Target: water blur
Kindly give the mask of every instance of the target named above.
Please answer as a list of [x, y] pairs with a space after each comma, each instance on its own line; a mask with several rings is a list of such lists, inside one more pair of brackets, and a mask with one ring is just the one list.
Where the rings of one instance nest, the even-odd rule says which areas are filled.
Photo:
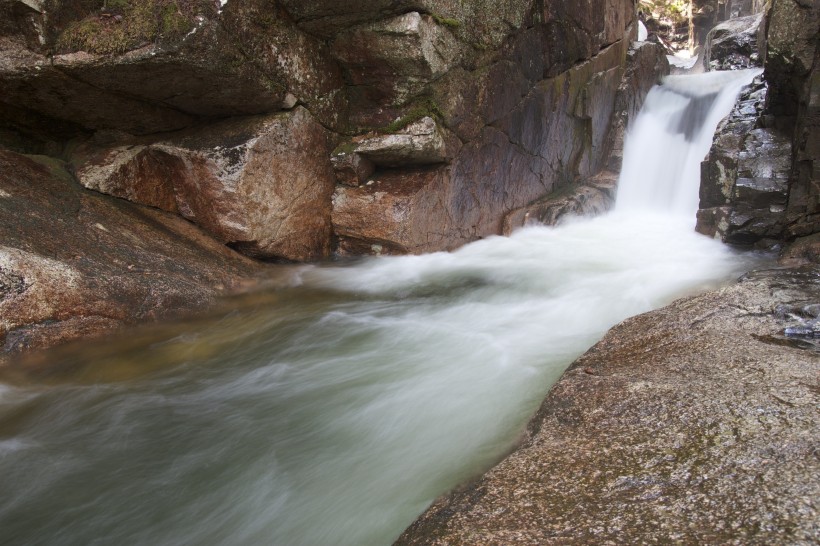
[[556, 228], [528, 227], [508, 238], [492, 237], [448, 254], [369, 259], [342, 266], [302, 266], [285, 269], [279, 286], [229, 302], [222, 310], [192, 321], [141, 329], [125, 338], [52, 351], [30, 363], [26, 371], [5, 370], [0, 390], [0, 543], [9, 545], [66, 544], [192, 545], [215, 544], [339, 545], [390, 544], [435, 497], [485, 470], [513, 447], [533, 411], [562, 371], [616, 322], [684, 295], [719, 285], [748, 269], [755, 258], [738, 254], [693, 232], [691, 214], [627, 207], [604, 217], [570, 221]]

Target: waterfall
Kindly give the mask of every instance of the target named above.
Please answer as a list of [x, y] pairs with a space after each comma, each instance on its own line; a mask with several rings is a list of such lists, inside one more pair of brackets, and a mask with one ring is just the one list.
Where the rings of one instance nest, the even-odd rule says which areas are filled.
[[625, 174], [617, 210], [604, 217], [569, 221], [559, 227], [528, 227], [507, 238], [491, 237], [450, 253], [366, 259], [354, 264], [287, 268], [279, 287], [232, 301], [222, 311], [194, 320], [138, 330], [119, 340], [100, 341], [47, 353], [51, 374], [33, 379], [7, 370], [0, 378], [0, 525], [4, 545], [56, 544], [191, 545], [214, 544], [340, 545], [389, 544], [438, 496], [488, 468], [510, 450], [550, 386], [572, 362], [618, 321], [731, 279], [750, 266], [751, 260], [691, 231], [691, 219], [666, 210], [692, 211], [698, 193], [691, 186], [689, 161], [701, 160], [708, 127], [699, 129], [684, 114], [713, 125], [718, 113], [701, 113], [699, 98], [724, 92], [669, 79], [666, 90], [655, 90], [629, 136]]
[[741, 90], [761, 73], [761, 68], [729, 72], [708, 72], [703, 74], [666, 77], [662, 86], [655, 86], [647, 96], [644, 106], [631, 128], [625, 147], [616, 206], [618, 210], [649, 210], [684, 215], [694, 221], [698, 205], [698, 190], [700, 182], [700, 164], [709, 151], [717, 125], [731, 110]]

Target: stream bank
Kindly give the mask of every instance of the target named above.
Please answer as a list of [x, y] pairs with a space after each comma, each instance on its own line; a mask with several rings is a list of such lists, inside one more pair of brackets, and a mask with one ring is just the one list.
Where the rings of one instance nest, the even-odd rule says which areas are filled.
[[478, 480], [434, 504], [395, 544], [404, 545], [622, 543], [655, 543], [669, 540], [687, 543], [751, 544], [812, 544], [819, 537], [820, 462], [817, 457], [817, 433], [820, 429], [817, 338], [783, 335], [787, 328], [802, 329], [820, 313], [820, 266], [754, 272], [743, 277], [737, 284], [703, 295], [681, 299], [667, 307], [623, 321], [575, 363], [555, 385], [529, 425], [526, 439], [518, 450]]

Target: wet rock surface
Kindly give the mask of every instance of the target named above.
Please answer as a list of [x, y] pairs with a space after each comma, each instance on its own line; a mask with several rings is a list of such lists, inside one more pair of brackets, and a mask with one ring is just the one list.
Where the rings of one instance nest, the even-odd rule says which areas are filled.
[[[731, 243], [769, 248], [779, 247], [782, 242], [810, 236], [820, 231], [820, 120], [820, 51], [816, 39], [820, 23], [820, 5], [784, 0], [773, 4], [767, 15], [764, 78], [745, 94], [727, 119], [719, 126], [710, 152], [702, 168], [701, 205], [698, 214], [698, 231]], [[717, 63], [733, 63], [733, 48], [713, 51]]]
[[730, 114], [719, 126], [711, 149], [701, 168], [700, 206], [697, 231], [733, 244], [769, 248], [784, 237], [786, 209], [792, 165], [792, 144], [788, 134], [778, 127], [761, 127], [766, 95], [766, 85], [759, 79], [745, 91]]
[[696, 297], [682, 299], [665, 308], [629, 319], [611, 330], [605, 338], [575, 362], [554, 387], [529, 425], [525, 440], [516, 451], [475, 482], [436, 502], [400, 537], [396, 544], [505, 544], [640, 543], [813, 544], [820, 535], [818, 436], [820, 432], [818, 356], [813, 327], [820, 296], [820, 269], [816, 266], [749, 273], [735, 285]]
[[173, 215], [88, 191], [77, 184], [61, 162], [40, 156], [25, 156], [0, 150], [0, 363], [6, 356], [30, 349], [47, 347], [73, 339], [96, 336], [120, 327], [203, 308], [214, 303], [220, 296], [253, 284], [262, 271], [260, 266], [216, 242], [187, 222]]
[[531, 225], [557, 225], [562, 218], [569, 216], [599, 215], [611, 209], [614, 204], [617, 190], [618, 175], [610, 171], [605, 171], [589, 179], [579, 186], [568, 188], [557, 194], [551, 194], [537, 202], [513, 211], [506, 215], [503, 222], [502, 235], [509, 235], [518, 228]]

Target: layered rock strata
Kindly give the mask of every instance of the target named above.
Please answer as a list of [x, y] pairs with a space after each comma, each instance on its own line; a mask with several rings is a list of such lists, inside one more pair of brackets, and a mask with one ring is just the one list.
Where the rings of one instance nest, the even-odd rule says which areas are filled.
[[680, 300], [666, 308], [629, 319], [613, 329], [570, 368], [552, 389], [529, 426], [521, 447], [478, 480], [441, 499], [398, 539], [397, 545], [634, 543], [809, 544], [817, 541], [820, 491], [817, 437], [820, 427], [817, 337], [820, 333], [820, 269], [814, 267], [749, 274], [736, 285], [700, 296]]

